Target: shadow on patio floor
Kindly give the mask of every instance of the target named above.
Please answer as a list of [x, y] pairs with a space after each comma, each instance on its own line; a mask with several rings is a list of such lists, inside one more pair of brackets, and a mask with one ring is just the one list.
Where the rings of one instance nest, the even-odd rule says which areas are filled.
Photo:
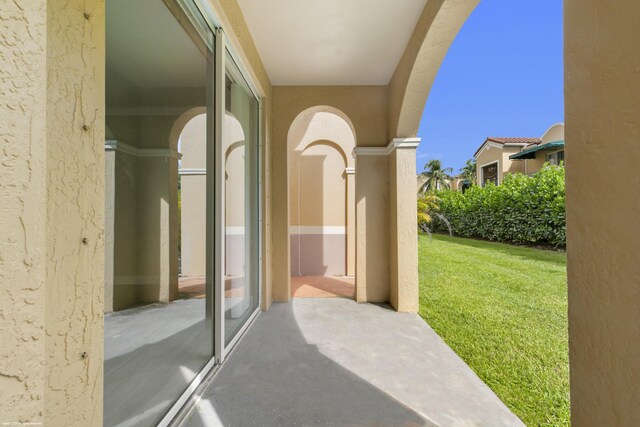
[[259, 317], [217, 374], [201, 394], [201, 399], [186, 418], [184, 426], [238, 425], [243, 426], [401, 426], [472, 425], [510, 426], [523, 424], [504, 405], [416, 314], [401, 314], [377, 305], [356, 303], [342, 298], [324, 299], [296, 299], [289, 303], [277, 303]]

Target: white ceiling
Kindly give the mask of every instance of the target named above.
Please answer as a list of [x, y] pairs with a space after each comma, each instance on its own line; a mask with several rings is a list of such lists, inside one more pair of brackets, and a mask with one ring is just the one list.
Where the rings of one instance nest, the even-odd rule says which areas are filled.
[[238, 0], [244, 16], [272, 83], [278, 85], [384, 85], [388, 83], [394, 71], [427, 0]]

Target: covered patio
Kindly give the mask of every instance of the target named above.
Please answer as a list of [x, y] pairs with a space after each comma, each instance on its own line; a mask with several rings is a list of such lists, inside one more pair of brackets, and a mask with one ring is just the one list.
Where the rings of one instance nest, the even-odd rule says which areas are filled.
[[343, 298], [300, 298], [287, 303], [275, 303], [257, 318], [237, 347], [208, 383], [203, 385], [181, 424], [189, 427], [229, 425], [262, 426], [304, 425], [361, 426], [391, 425], [396, 426], [517, 426], [524, 425], [417, 314], [396, 312], [386, 305], [362, 304]]
[[[0, 73], [3, 193], [1, 262], [3, 279], [0, 420], [6, 423], [80, 427], [109, 425], [111, 382], [133, 391], [124, 381], [160, 392], [155, 382], [127, 374], [159, 358], [156, 369], [169, 365], [184, 377], [163, 384], [172, 387], [146, 425], [173, 425], [176, 413], [189, 425], [512, 425], [520, 422], [419, 317], [418, 264], [415, 187], [417, 134], [427, 97], [449, 46], [479, 0], [351, 1], [127, 0], [1, 1]], [[567, 224], [569, 326], [572, 424], [578, 426], [640, 426], [640, 266], [635, 255], [640, 248], [640, 177], [635, 171], [640, 155], [640, 44], [640, 1], [622, 0], [607, 8], [597, 0], [564, 0]], [[205, 165], [187, 165], [191, 175], [206, 176], [204, 202], [205, 297], [176, 302], [180, 290], [178, 271], [178, 144], [183, 127], [198, 114], [206, 114]], [[178, 308], [201, 305], [180, 318], [206, 327], [207, 349], [196, 364], [189, 344], [203, 342], [188, 332], [166, 342], [176, 353], [164, 354], [157, 335], [130, 326], [123, 315], [105, 317], [105, 313], [135, 308], [142, 326], [155, 325], [140, 304]], [[291, 299], [296, 264], [298, 274], [355, 276], [355, 298]], [[321, 199], [306, 216], [302, 199], [299, 215], [291, 215], [297, 194]], [[137, 333], [130, 343], [109, 342], [109, 331]], [[340, 191], [317, 191], [321, 181], [342, 184]], [[305, 264], [305, 254], [322, 254], [321, 263]], [[133, 416], [144, 416], [144, 408], [130, 400]], [[202, 297], [202, 284], [188, 290], [184, 293]], [[144, 343], [145, 356], [127, 345]], [[195, 388], [200, 398], [183, 407]], [[300, 150], [300, 163], [289, 154]]]

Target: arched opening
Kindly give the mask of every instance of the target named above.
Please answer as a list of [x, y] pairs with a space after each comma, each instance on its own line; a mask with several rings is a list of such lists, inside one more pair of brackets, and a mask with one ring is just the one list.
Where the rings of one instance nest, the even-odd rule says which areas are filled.
[[290, 219], [289, 228], [291, 279], [291, 297], [355, 297], [355, 194], [353, 159], [351, 153], [355, 145], [355, 134], [350, 121], [341, 111], [327, 106], [318, 106], [306, 110], [298, 115], [291, 125], [288, 136], [289, 206]]
[[239, 120], [230, 113], [226, 111], [223, 139], [223, 144], [225, 179], [225, 207], [225, 280], [224, 288], [225, 306], [229, 319], [236, 320], [245, 313], [249, 306], [250, 300], [244, 296], [249, 295], [249, 281], [245, 279], [246, 250], [250, 249], [246, 246], [245, 219], [246, 193], [237, 189], [245, 189], [245, 135], [242, 125]]
[[[467, 21], [475, 2], [458, 2], [460, 12], [436, 16], [408, 78], [397, 126], [398, 135], [420, 135], [422, 142], [417, 154], [419, 173], [429, 160], [441, 160], [443, 168], [426, 168], [427, 176], [433, 177], [440, 173], [452, 188], [434, 192], [435, 199], [422, 199], [423, 206], [433, 202], [431, 234], [419, 236], [420, 313], [449, 346], [470, 365], [508, 407], [528, 425], [550, 423], [563, 426], [569, 422], [569, 391], [567, 325], [566, 253], [544, 249], [564, 247], [564, 224], [564, 171], [546, 175], [543, 181], [527, 175], [539, 173], [546, 161], [545, 154], [563, 157], [558, 147], [564, 144], [562, 125], [554, 126], [547, 136], [539, 136], [550, 124], [563, 119], [562, 24], [562, 2], [539, 4], [517, 4], [509, 2], [487, 1], [481, 3]], [[427, 48], [435, 41], [448, 48], [438, 33], [447, 19], [451, 30], [443, 36], [456, 40], [441, 67]], [[502, 27], [500, 34], [486, 29], [517, 21], [518, 25]], [[550, 392], [543, 395], [530, 392], [533, 388], [543, 387]], [[464, 192], [466, 179], [474, 182], [472, 190]], [[428, 90], [414, 90], [420, 83]], [[526, 67], [527, 63], [541, 64], [537, 67]]]
[[[207, 117], [205, 113], [201, 113], [193, 117], [185, 124], [177, 139], [177, 149], [182, 156], [179, 161], [178, 202], [177, 222], [178, 221], [179, 296], [183, 298], [194, 297], [204, 297], [206, 292], [206, 190], [207, 180], [206, 157], [206, 135]], [[177, 126], [181, 125], [182, 119], [175, 122]], [[192, 116], [191, 111], [184, 115]]]

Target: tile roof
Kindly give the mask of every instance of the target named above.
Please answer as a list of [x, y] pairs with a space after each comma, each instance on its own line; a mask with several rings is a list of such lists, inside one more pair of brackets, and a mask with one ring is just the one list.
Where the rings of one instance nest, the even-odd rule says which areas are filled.
[[495, 142], [501, 144], [532, 144], [536, 145], [541, 142], [541, 138], [519, 137], [487, 137], [487, 141]]
[[474, 157], [477, 157], [478, 153], [487, 142], [491, 142], [496, 143], [501, 145], [510, 144], [521, 144], [527, 147], [533, 146], [537, 145], [541, 143], [541, 138], [525, 137], [493, 137], [489, 136], [474, 153]]

